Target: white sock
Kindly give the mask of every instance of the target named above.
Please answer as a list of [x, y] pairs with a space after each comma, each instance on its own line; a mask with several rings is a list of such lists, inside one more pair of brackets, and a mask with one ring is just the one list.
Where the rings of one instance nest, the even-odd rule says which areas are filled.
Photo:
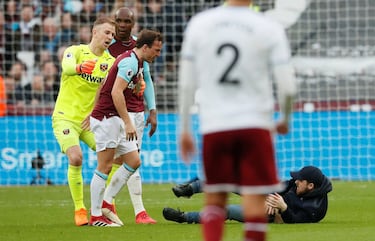
[[103, 174], [96, 170], [92, 178], [90, 186], [91, 200], [91, 215], [94, 216], [102, 216], [102, 211], [101, 211], [103, 199], [103, 195], [105, 188], [105, 184], [108, 177], [108, 175]]
[[[129, 170], [124, 166], [127, 164], [122, 164], [118, 169], [113, 175], [111, 180], [106, 189], [105, 188], [104, 199], [107, 203], [112, 203], [113, 200], [116, 196], [121, 190], [127, 182], [128, 181], [130, 176], [134, 173], [135, 170]], [[131, 169], [130, 167], [127, 168]]]
[[131, 175], [127, 183], [128, 188], [130, 196], [133, 206], [135, 215], [136, 215], [142, 211], [146, 211], [145, 210], [142, 199], [142, 182], [141, 177], [139, 171], [139, 169], [138, 168], [132, 176]]

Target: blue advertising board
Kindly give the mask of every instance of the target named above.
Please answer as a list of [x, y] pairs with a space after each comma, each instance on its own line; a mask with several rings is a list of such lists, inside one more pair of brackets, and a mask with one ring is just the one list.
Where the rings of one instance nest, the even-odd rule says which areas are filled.
[[[286, 136], [276, 136], [276, 154], [281, 179], [289, 178], [289, 171], [307, 165], [315, 165], [321, 168], [328, 177], [346, 180], [375, 180], [375, 129], [373, 125], [375, 112], [361, 112], [332, 111], [310, 113], [298, 112], [294, 113], [291, 133]], [[47, 179], [54, 184], [67, 184], [66, 172], [68, 163], [66, 156], [60, 152], [59, 147], [54, 137], [49, 116], [10, 116], [0, 118], [0, 185], [27, 185], [33, 182], [43, 182]], [[142, 178], [145, 183], [155, 183], [182, 182], [194, 177], [202, 175], [201, 170], [200, 154], [199, 151], [190, 165], [184, 164], [178, 152], [178, 116], [174, 114], [158, 114], [158, 130], [151, 138], [147, 135], [149, 128], [145, 129], [141, 154], [142, 163], [141, 170]], [[89, 183], [96, 165], [96, 153], [82, 144], [84, 157], [83, 166], [85, 183]], [[38, 149], [46, 163], [43, 169], [39, 170], [32, 167], [31, 160], [35, 159]], [[196, 117], [194, 123], [195, 136], [199, 141], [198, 124]]]

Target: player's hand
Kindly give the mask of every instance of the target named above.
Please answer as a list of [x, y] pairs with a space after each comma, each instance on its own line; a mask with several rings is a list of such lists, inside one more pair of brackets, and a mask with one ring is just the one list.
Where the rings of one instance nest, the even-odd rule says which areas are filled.
[[76, 65], [76, 72], [80, 74], [80, 73], [91, 74], [92, 74], [93, 71], [95, 67], [97, 61], [96, 59], [94, 60], [87, 60], [80, 64]]
[[136, 130], [133, 124], [131, 123], [127, 124], [125, 124], [126, 140], [129, 141], [137, 140], [137, 135]]
[[88, 130], [89, 132], [90, 128], [90, 115], [89, 115], [82, 121], [81, 126], [81, 128], [84, 130]]
[[147, 119], [146, 122], [145, 126], [151, 125], [151, 130], [150, 128], [149, 134], [150, 138], [155, 132], [157, 127], [157, 125], [156, 110], [152, 109], [154, 110], [151, 110]]
[[189, 164], [191, 160], [191, 158], [195, 152], [195, 150], [193, 138], [191, 134], [187, 132], [183, 132], [181, 135], [180, 140], [180, 150], [183, 161], [187, 164]]

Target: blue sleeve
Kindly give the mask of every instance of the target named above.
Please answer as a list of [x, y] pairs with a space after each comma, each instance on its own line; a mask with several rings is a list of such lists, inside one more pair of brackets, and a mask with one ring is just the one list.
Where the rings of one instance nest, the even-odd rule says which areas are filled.
[[146, 87], [144, 92], [144, 96], [148, 109], [149, 110], [156, 109], [155, 93], [152, 79], [151, 77], [149, 64], [146, 62], [144, 62], [144, 80], [146, 84]]
[[138, 67], [138, 63], [137, 60], [132, 57], [128, 58], [125, 58], [121, 60], [118, 64], [118, 71], [117, 76], [120, 77], [125, 80], [129, 83], [131, 80], [133, 76], [137, 74]]

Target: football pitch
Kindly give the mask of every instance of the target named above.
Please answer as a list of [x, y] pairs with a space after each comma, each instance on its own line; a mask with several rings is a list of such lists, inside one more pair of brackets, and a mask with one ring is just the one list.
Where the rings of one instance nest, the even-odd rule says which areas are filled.
[[[38, 186], [0, 187], [0, 241], [89, 241], [104, 240], [115, 241], [119, 240], [130, 241], [184, 241], [201, 240], [201, 232], [200, 225], [192, 224], [180, 224], [164, 220], [162, 216], [162, 209], [166, 206], [175, 208], [179, 207], [185, 211], [199, 210], [202, 205], [202, 194], [197, 194], [190, 199], [182, 198], [176, 198], [171, 191], [172, 184], [144, 184], [143, 188], [144, 194], [144, 203], [149, 214], [159, 222], [154, 225], [135, 225], [133, 211], [128, 194], [127, 187], [122, 190], [117, 200], [117, 210], [125, 225], [119, 228], [77, 227], [73, 224], [73, 207], [68, 186]], [[336, 241], [375, 241], [375, 182], [353, 182], [333, 181], [333, 190], [329, 195], [329, 206], [327, 216], [320, 223], [312, 224], [269, 224], [268, 241]], [[242, 223], [227, 220], [224, 241], [242, 240]], [[89, 186], [85, 186], [85, 201], [89, 208]], [[235, 195], [231, 195], [230, 203], [239, 203], [239, 198]]]

